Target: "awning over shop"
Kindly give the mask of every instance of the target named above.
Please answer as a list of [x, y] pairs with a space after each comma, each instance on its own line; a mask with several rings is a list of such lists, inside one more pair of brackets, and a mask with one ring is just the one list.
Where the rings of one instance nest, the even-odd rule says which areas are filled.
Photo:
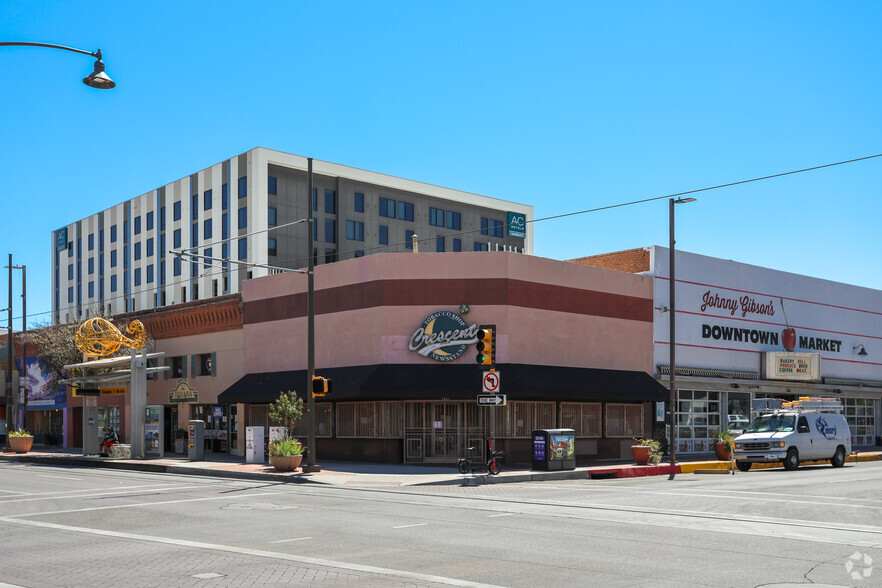
[[[386, 364], [380, 365], [317, 369], [315, 374], [332, 379], [332, 394], [326, 399], [336, 401], [472, 399], [481, 392], [481, 369], [475, 365], [449, 365]], [[669, 398], [668, 390], [645, 372], [516, 364], [496, 365], [500, 376], [500, 392], [511, 400], [600, 401], [627, 402], [664, 401]], [[304, 399], [308, 390], [306, 370], [246, 374], [218, 396], [219, 404], [247, 403], [258, 404], [275, 401], [282, 391], [295, 390]]]

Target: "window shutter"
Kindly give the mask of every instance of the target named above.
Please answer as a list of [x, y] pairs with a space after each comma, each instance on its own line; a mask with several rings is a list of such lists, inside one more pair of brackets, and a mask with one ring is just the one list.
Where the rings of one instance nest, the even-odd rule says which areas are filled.
[[169, 369], [164, 371], [163, 374], [163, 379], [167, 381], [170, 377], [171, 369], [171, 362], [170, 358], [165, 357], [163, 361], [163, 365], [169, 367]]
[[218, 372], [217, 367], [217, 354], [218, 353], [215, 352], [211, 353], [211, 374], [209, 374], [213, 377], [216, 376]]
[[[190, 358], [191, 367], [190, 365], [190, 377], [193, 378], [199, 375], [199, 355], [192, 355]], [[186, 368], [185, 371], [186, 374]]]
[[181, 376], [182, 378], [187, 377], [187, 361], [188, 357], [187, 355], [183, 355], [182, 357], [181, 355]]

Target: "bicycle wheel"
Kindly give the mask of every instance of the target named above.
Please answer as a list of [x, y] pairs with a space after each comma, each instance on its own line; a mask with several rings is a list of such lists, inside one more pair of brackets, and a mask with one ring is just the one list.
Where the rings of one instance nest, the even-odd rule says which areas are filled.
[[488, 470], [491, 475], [499, 475], [500, 469], [495, 459], [496, 458], [489, 460], [488, 465], [487, 463]]
[[465, 474], [469, 472], [470, 468], [470, 462], [465, 459], [459, 459], [457, 466], [460, 473]]

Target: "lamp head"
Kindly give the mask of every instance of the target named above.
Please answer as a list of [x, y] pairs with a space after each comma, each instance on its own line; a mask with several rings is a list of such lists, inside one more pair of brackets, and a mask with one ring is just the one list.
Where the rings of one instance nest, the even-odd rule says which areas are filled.
[[105, 72], [105, 66], [101, 58], [101, 52], [99, 48], [96, 54], [97, 59], [94, 65], [93, 72], [82, 80], [84, 84], [93, 88], [100, 89], [113, 89], [116, 85]]
[[868, 356], [868, 354], [863, 344], [858, 345], [852, 348], [855, 349], [860, 349], [857, 354], [859, 356]]

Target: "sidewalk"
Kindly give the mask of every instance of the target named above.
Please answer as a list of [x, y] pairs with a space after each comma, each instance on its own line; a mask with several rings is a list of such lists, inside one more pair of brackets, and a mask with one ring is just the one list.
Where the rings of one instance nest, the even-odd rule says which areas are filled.
[[[185, 455], [173, 454], [168, 457], [150, 457], [143, 459], [121, 459], [84, 456], [75, 450], [47, 447], [37, 447], [26, 454], [0, 453], [0, 460], [6, 461], [75, 467], [108, 468], [151, 472], [292, 483], [320, 483], [334, 485], [385, 487], [450, 484], [455, 485], [473, 485], [518, 482], [584, 479], [601, 479], [696, 473], [714, 473], [728, 469], [730, 464], [705, 456], [689, 456], [673, 466], [663, 462], [658, 465], [637, 466], [627, 460], [614, 460], [593, 463], [573, 470], [553, 471], [530, 470], [526, 465], [503, 465], [502, 472], [496, 476], [481, 474], [459, 474], [454, 465], [434, 466], [421, 465], [320, 461], [321, 471], [313, 473], [294, 472], [288, 473], [277, 472], [270, 464], [246, 464], [242, 457], [210, 454], [206, 460], [190, 462]], [[861, 461], [874, 461], [882, 459], [882, 448], [874, 447], [851, 456], [847, 460], [848, 465]], [[756, 464], [753, 469], [780, 467], [780, 464]]]

